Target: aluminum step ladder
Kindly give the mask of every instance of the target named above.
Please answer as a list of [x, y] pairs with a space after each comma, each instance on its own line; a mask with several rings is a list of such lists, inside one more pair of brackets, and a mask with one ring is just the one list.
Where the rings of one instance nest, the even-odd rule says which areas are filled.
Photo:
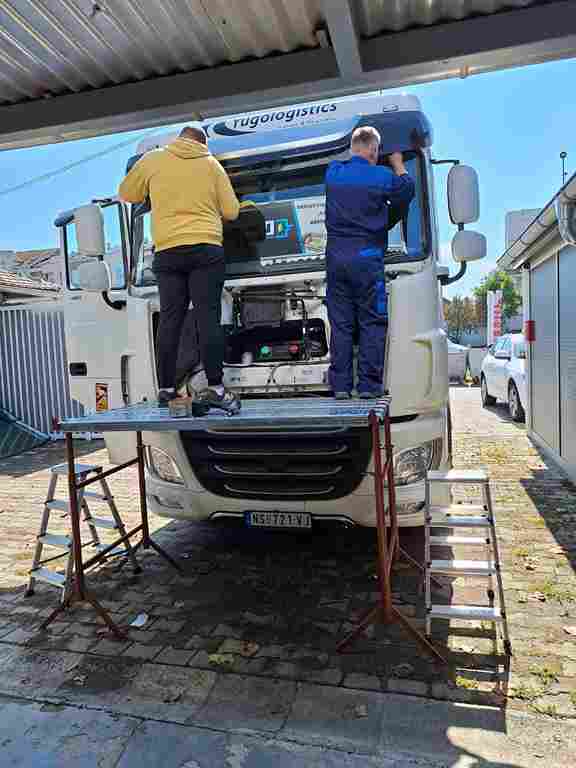
[[[51, 511], [59, 511], [69, 515], [69, 502], [55, 498], [56, 489], [59, 477], [68, 475], [68, 464], [62, 464], [50, 468], [51, 475], [35, 549], [26, 596], [34, 595], [35, 581], [45, 582], [62, 590], [61, 602], [65, 601], [72, 585], [74, 567], [73, 544], [71, 536], [52, 534], [48, 532]], [[85, 491], [82, 487], [78, 492], [78, 505], [90, 533], [90, 541], [84, 542], [82, 546], [90, 546], [100, 552], [108, 546], [101, 542], [98, 529], [113, 530], [123, 537], [126, 531], [106, 479], [99, 479], [101, 493]], [[136, 570], [140, 569], [133, 550], [128, 540], [125, 544], [110, 551], [107, 556], [127, 556]], [[75, 471], [78, 482], [84, 482], [91, 473], [100, 473], [102, 468], [95, 465], [75, 463]], [[106, 504], [111, 516], [92, 516], [88, 500]], [[45, 564], [59, 559], [67, 556], [66, 566], [63, 574], [47, 568]], [[42, 559], [43, 551], [46, 546], [61, 550], [58, 554]]]
[[[446, 472], [428, 471], [425, 487], [425, 565], [426, 636], [430, 637], [432, 620], [436, 618], [491, 622], [500, 627], [505, 651], [510, 656], [512, 652], [505, 609], [501, 568], [489, 480], [487, 474], [481, 470], [451, 470]], [[433, 603], [431, 595], [431, 579], [433, 575], [464, 576], [475, 577], [486, 580], [489, 605], [442, 605]], [[481, 491], [481, 504], [459, 504], [446, 507], [432, 506], [431, 501], [431, 489], [434, 484], [479, 486]], [[485, 560], [434, 559], [431, 553], [432, 548], [437, 546], [452, 547], [477, 547], [485, 553]], [[451, 528], [454, 532], [448, 535], [439, 535], [433, 532], [437, 528]]]

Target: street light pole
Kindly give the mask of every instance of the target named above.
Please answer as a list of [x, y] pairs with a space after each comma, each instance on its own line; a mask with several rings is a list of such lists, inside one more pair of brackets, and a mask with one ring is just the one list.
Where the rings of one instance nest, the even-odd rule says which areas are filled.
[[560, 154], [560, 158], [562, 162], [562, 184], [564, 185], [567, 176], [566, 165], [567, 152], [563, 150]]

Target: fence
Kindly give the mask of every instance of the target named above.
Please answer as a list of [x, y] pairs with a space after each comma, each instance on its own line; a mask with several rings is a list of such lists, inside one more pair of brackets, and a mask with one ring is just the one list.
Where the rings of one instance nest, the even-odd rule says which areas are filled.
[[5, 307], [0, 309], [0, 407], [25, 424], [46, 435], [53, 434], [53, 417], [69, 417], [83, 415], [83, 409], [80, 403], [71, 399], [68, 380], [64, 330], [64, 317], [62, 307], [38, 304], [25, 308], [15, 308]]

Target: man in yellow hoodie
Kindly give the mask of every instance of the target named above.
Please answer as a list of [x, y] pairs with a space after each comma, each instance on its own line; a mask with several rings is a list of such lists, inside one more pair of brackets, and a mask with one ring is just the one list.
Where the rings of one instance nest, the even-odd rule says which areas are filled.
[[176, 365], [181, 333], [187, 311], [191, 301], [195, 311], [201, 354], [209, 387], [197, 396], [206, 406], [219, 408], [232, 413], [240, 411], [240, 402], [234, 393], [224, 389], [222, 383], [224, 348], [224, 338], [221, 326], [221, 297], [225, 275], [225, 263], [223, 246], [223, 220], [235, 220], [239, 214], [239, 203], [226, 172], [208, 150], [206, 135], [201, 128], [185, 127], [178, 138], [163, 149], [149, 152], [132, 167], [119, 187], [119, 198], [130, 203], [139, 203], [151, 198], [152, 236], [155, 248], [153, 267], [158, 283], [160, 299], [160, 315], [158, 350], [159, 404], [165, 405], [176, 396], [175, 389]]

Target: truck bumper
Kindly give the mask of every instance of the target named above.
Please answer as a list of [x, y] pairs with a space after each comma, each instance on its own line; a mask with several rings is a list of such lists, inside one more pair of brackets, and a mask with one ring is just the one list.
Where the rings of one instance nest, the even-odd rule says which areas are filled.
[[[333, 520], [348, 524], [371, 527], [376, 525], [376, 514], [372, 473], [374, 468], [370, 462], [367, 475], [353, 492], [343, 497], [324, 501], [312, 500], [295, 500], [247, 499], [219, 496], [205, 490], [198, 482], [192, 470], [177, 433], [145, 433], [145, 442], [169, 454], [178, 466], [184, 481], [183, 485], [163, 481], [151, 472], [147, 475], [147, 495], [150, 512], [168, 518], [201, 521], [227, 516], [242, 516], [247, 511], [266, 511], [307, 512], [316, 520]], [[392, 438], [396, 453], [432, 440], [442, 440], [442, 450], [434, 468], [449, 469], [446, 433], [446, 418], [445, 411], [416, 417], [412, 420], [392, 425]], [[423, 522], [424, 480], [406, 485], [396, 485], [399, 522], [400, 526], [421, 526]], [[450, 503], [449, 491], [441, 491], [433, 497], [433, 503], [444, 505]]]

